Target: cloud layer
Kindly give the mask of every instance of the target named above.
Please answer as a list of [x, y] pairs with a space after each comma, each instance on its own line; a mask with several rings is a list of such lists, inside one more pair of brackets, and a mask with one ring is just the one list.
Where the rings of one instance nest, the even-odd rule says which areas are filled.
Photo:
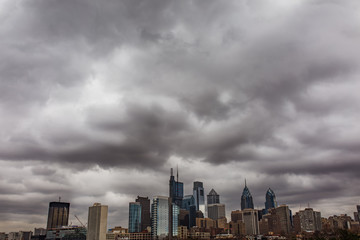
[[88, 206], [95, 202], [109, 204], [109, 226], [127, 225], [128, 202], [139, 196], [167, 195], [169, 168], [179, 165], [181, 179], [185, 184], [185, 192], [190, 194], [193, 180], [203, 180], [207, 193], [212, 187], [219, 193], [229, 212], [240, 207], [239, 200], [246, 177], [257, 207], [262, 208], [267, 187], [271, 187], [277, 195], [279, 203], [289, 204], [296, 211], [309, 203], [325, 215], [345, 213], [352, 213], [359, 202], [360, 180], [358, 176], [360, 140], [360, 128], [357, 123], [360, 116], [359, 78], [360, 74], [360, 20], [358, 15], [360, 4], [356, 1], [326, 1], [318, 0], [296, 1], [190, 1], [147, 0], [99, 1], [16, 0], [0, 3], [0, 94], [0, 160], [1, 164], [0, 187], [0, 231], [10, 231], [45, 226], [48, 202], [56, 200], [60, 196], [71, 203], [71, 212], [81, 217], [86, 223]]

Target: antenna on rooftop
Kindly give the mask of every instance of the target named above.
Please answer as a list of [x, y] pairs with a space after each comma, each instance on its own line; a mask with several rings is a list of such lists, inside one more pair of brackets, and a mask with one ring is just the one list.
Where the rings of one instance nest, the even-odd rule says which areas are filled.
[[177, 183], [178, 181], [178, 177], [179, 179], [178, 172], [178, 163], [177, 166]]

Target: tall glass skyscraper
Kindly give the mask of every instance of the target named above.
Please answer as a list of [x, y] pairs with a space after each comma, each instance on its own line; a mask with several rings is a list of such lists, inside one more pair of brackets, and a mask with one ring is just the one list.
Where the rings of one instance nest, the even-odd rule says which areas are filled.
[[203, 183], [198, 181], [195, 181], [193, 185], [193, 194], [195, 201], [196, 210], [198, 211], [200, 210], [205, 216], [205, 209], [206, 211], [205, 205], [204, 192]]
[[207, 196], [207, 202], [208, 206], [210, 204], [216, 204], [220, 203], [220, 197], [214, 189], [211, 189], [211, 190]]
[[151, 222], [152, 220], [151, 228], [151, 234], [153, 239], [158, 239], [156, 238], [162, 239], [168, 236], [169, 232], [169, 198], [164, 196], [158, 196], [154, 197], [153, 202], [151, 206]]
[[248, 209], [254, 209], [253, 199], [251, 194], [246, 184], [246, 180], [245, 182], [245, 186], [241, 197], [241, 210]]
[[129, 216], [128, 227], [128, 231], [131, 233], [141, 232], [141, 209], [142, 211], [141, 204], [138, 202], [130, 202], [129, 205]]
[[169, 182], [169, 197], [171, 197], [172, 201], [173, 204], [174, 202], [177, 206], [181, 207], [182, 206], [183, 192], [183, 183], [178, 181], [178, 170], [177, 173], [177, 178], [175, 182], [175, 178], [173, 175], [173, 170], [171, 167], [171, 174]]
[[265, 212], [268, 213], [268, 210], [272, 208], [276, 208], [277, 206], [276, 198], [275, 194], [271, 188], [269, 188], [266, 193], [265, 197], [266, 201], [265, 204]]

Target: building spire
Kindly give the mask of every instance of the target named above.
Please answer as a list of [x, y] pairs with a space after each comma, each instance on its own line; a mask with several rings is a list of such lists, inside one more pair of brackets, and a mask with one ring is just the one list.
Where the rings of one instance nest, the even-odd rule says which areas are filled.
[[246, 177], [245, 180], [245, 188], [247, 186], [246, 181]]
[[179, 178], [178, 173], [178, 163], [177, 165], [177, 183], [179, 179], [178, 178]]
[[173, 168], [171, 168], [171, 176], [173, 176]]

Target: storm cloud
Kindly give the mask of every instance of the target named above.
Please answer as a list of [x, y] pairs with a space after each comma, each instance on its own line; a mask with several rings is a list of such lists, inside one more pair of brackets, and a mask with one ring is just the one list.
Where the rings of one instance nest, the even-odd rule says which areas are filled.
[[271, 187], [275, 191], [279, 203], [289, 204], [293, 212], [309, 203], [324, 215], [352, 213], [359, 202], [360, 183], [359, 172], [360, 128], [357, 123], [360, 118], [360, 47], [360, 20], [358, 15], [360, 4], [356, 1], [322, 0], [291, 1], [279, 0], [273, 1], [243, 0], [239, 1], [111, 0], [107, 1], [87, 0], [64, 1], [56, 0], [7, 0], [0, 3], [0, 159], [1, 166], [0, 185], [0, 231], [24, 230], [45, 226], [48, 202], [57, 200], [60, 195], [63, 201], [71, 202], [71, 221], [76, 224], [75, 214], [86, 222], [88, 206], [95, 202], [109, 204], [109, 227], [118, 225], [127, 226], [127, 204], [138, 196], [168, 195], [169, 169], [178, 165], [186, 194], [191, 194], [192, 181], [203, 180], [206, 192], [213, 188], [219, 193], [229, 215], [231, 210], [238, 209], [245, 177], [257, 207], [262, 208], [267, 188]]

